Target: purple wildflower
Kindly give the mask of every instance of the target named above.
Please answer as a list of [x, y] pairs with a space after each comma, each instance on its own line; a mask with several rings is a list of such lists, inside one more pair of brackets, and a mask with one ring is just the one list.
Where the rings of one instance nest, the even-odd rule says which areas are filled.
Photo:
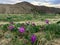
[[46, 24], [49, 24], [49, 20], [46, 20]]
[[31, 38], [32, 43], [34, 43], [36, 40], [36, 35], [32, 35]]
[[19, 30], [19, 32], [24, 33], [25, 32], [25, 28], [24, 27], [20, 27]]
[[10, 30], [14, 29], [14, 26], [11, 25], [7, 28]]
[[10, 22], [10, 24], [14, 24], [14, 22]]
[[32, 23], [32, 26], [35, 26], [35, 23]]

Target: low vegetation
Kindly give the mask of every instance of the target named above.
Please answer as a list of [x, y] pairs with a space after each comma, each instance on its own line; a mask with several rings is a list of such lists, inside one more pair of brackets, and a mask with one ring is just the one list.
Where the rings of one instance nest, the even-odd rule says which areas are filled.
[[[0, 16], [2, 20], [1, 19], [0, 21], [10, 22], [7, 24], [0, 24], [0, 38], [1, 42], [0, 40], [0, 45], [55, 45], [55, 41], [56, 39], [60, 39], [60, 21], [58, 21], [54, 23], [50, 23], [50, 19], [49, 21], [50, 18], [52, 20], [53, 19], [58, 19], [60, 17], [59, 15], [58, 18], [57, 17], [57, 15], [52, 15], [54, 16], [50, 15], [43, 15], [45, 16], [41, 15], [37, 15], [36, 19], [35, 17], [34, 19], [32, 14], [17, 14], [19, 15], [16, 14], [12, 15], [14, 14], [4, 15], [4, 16], [0, 14]], [[34, 21], [42, 21], [46, 24], [42, 25], [36, 25]], [[28, 22], [22, 23], [15, 23], [16, 20], [17, 22], [20, 21], [26, 21]], [[53, 20], [53, 22], [54, 21], [56, 20]], [[58, 44], [60, 44], [59, 42]], [[5, 21], [5, 19], [6, 19], [6, 20]], [[14, 21], [14, 19], [15, 19], [15, 20]], [[29, 20], [30, 20], [30, 21], [29, 22]], [[34, 22], [31, 22], [32, 21]]]

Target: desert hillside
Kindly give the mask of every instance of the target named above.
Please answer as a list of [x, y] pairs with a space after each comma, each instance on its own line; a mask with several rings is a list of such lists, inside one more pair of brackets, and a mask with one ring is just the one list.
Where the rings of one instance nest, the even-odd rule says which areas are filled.
[[49, 7], [41, 6], [36, 6], [31, 4], [27, 2], [19, 2], [21, 3], [11, 4], [0, 4], [0, 14], [20, 14], [33, 13], [37, 12], [40, 13], [40, 12], [47, 13], [59, 13], [60, 15], [60, 8]]

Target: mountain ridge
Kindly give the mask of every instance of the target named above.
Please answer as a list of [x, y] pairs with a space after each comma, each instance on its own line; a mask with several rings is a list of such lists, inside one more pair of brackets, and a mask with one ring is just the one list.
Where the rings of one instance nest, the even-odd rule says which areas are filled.
[[55, 14], [59, 13], [60, 15], [60, 8], [48, 7], [44, 6], [40, 6], [32, 5], [31, 3], [27, 2], [23, 1], [25, 2], [22, 2], [14, 4], [0, 4], [0, 14], [26, 14], [38, 12], [38, 13], [42, 12], [47, 13], [57, 13]]

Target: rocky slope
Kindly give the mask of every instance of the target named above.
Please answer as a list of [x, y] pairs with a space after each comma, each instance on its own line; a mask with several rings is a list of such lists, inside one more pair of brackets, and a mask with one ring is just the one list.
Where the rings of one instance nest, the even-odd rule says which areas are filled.
[[41, 6], [36, 6], [31, 4], [27, 2], [20, 2], [22, 3], [10, 4], [0, 4], [0, 14], [24, 14], [28, 13], [26, 14], [38, 12], [39, 14], [40, 12], [47, 13], [59, 13], [60, 15], [60, 8], [49, 7]]

